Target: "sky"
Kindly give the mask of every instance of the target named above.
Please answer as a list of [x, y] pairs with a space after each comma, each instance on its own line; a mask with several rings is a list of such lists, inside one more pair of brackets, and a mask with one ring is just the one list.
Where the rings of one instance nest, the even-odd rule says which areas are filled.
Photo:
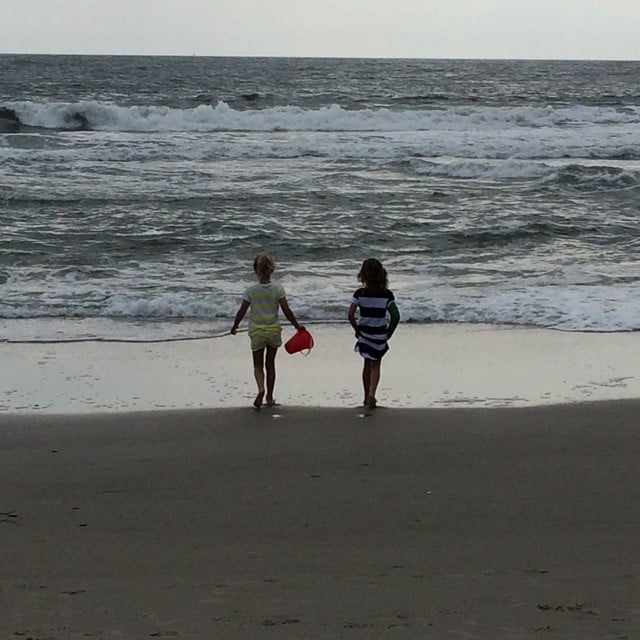
[[455, 58], [600, 59], [640, 60], [640, 1], [636, 0], [0, 0], [0, 53], [137, 54], [168, 55]]

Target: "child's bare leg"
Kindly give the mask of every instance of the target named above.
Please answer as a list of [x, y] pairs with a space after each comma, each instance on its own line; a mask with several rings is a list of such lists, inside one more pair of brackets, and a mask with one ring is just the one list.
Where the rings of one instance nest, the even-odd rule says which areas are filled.
[[276, 377], [275, 360], [277, 352], [277, 347], [266, 347], [266, 387], [267, 391], [266, 396], [266, 402], [268, 406], [274, 406], [274, 401], [273, 395]]
[[369, 396], [370, 374], [370, 360], [366, 358], [364, 360], [362, 375], [362, 379], [364, 392], [364, 401], [363, 403], [366, 407], [368, 404]]
[[254, 374], [258, 389], [258, 393], [254, 401], [253, 406], [258, 410], [262, 404], [265, 392], [264, 356], [264, 347], [263, 349], [259, 349], [252, 352], [254, 369]]
[[368, 400], [366, 404], [369, 409], [373, 409], [376, 408], [376, 393], [380, 378], [381, 360], [370, 360], [369, 375]]

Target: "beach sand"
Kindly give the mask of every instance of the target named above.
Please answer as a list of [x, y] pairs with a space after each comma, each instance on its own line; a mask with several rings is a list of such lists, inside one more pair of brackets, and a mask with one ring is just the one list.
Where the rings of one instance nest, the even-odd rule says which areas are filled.
[[0, 555], [0, 638], [67, 639], [86, 638], [482, 638], [640, 638], [640, 402], [620, 401], [531, 408], [379, 410], [364, 418], [358, 409], [324, 408], [229, 409], [78, 416], [3, 416], [0, 420]]
[[[378, 399], [384, 405], [397, 408], [527, 406], [593, 400], [640, 398], [640, 332], [616, 333], [576, 333], [524, 327], [475, 325], [403, 325], [392, 339], [390, 352], [384, 357]], [[0, 413], [74, 413], [234, 407], [249, 406], [256, 394], [248, 337], [243, 334], [219, 338], [158, 343], [102, 343], [96, 342], [33, 344], [0, 343]], [[353, 407], [362, 401], [361, 374], [362, 358], [353, 352], [353, 331], [346, 325], [309, 325], [317, 344], [307, 358], [303, 354], [289, 355], [282, 348], [277, 358], [276, 399], [283, 405], [318, 407]], [[293, 333], [290, 326], [283, 331], [285, 339]]]
[[0, 345], [4, 394], [0, 425], [0, 639], [175, 638], [203, 639], [306, 638], [481, 638], [639, 639], [640, 635], [640, 400], [638, 385], [638, 334], [578, 334], [510, 328], [404, 326], [385, 361], [379, 398], [385, 407], [366, 414], [360, 406], [360, 359], [350, 353], [352, 336], [340, 328], [314, 328], [317, 346], [309, 357], [279, 355], [278, 407], [254, 411], [249, 407], [254, 391], [245, 336], [217, 340], [147, 345], [96, 344]]

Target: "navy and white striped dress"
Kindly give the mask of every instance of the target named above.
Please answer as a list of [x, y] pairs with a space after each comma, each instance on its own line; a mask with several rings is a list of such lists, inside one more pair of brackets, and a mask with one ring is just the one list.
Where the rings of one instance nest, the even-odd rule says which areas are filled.
[[377, 360], [382, 358], [389, 348], [387, 343], [388, 321], [387, 315], [389, 307], [394, 301], [394, 294], [389, 290], [371, 291], [361, 287], [353, 294], [352, 303], [358, 306], [359, 317], [358, 322], [359, 336], [354, 350], [365, 358]]

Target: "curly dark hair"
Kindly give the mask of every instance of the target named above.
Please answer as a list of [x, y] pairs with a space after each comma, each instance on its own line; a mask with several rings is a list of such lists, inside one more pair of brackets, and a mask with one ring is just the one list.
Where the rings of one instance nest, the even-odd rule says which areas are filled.
[[375, 258], [367, 258], [363, 263], [359, 273], [358, 274], [358, 278], [367, 289], [376, 290], [383, 290], [387, 288], [388, 284], [387, 272], [380, 261]]

